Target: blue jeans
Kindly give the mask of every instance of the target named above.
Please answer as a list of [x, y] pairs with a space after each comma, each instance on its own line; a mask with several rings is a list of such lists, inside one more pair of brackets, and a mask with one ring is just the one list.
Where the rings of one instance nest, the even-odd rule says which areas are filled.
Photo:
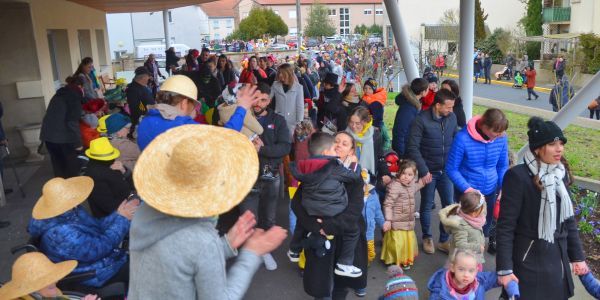
[[[431, 223], [431, 213], [435, 197], [435, 191], [437, 190], [440, 196], [442, 207], [443, 208], [454, 203], [453, 200], [453, 193], [454, 195], [453, 185], [449, 178], [445, 172], [437, 171], [439, 172], [431, 172], [432, 176], [432, 182], [425, 186], [421, 191], [420, 220], [423, 238], [431, 238], [432, 235], [430, 227]], [[440, 234], [439, 242], [441, 243], [445, 242], [449, 239], [449, 235], [445, 231], [442, 224], [439, 224]]]

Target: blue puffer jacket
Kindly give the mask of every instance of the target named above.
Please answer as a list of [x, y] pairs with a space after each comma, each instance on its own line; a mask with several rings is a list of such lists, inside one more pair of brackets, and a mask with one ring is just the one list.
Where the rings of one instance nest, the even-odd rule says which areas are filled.
[[409, 133], [411, 124], [421, 109], [421, 103], [410, 89], [409, 85], [405, 85], [402, 89], [402, 92], [395, 97], [395, 102], [399, 107], [396, 114], [392, 132], [392, 149], [401, 157], [405, 157], [407, 153], [407, 146], [409, 137]]
[[484, 195], [488, 195], [493, 193], [502, 186], [502, 180], [508, 168], [508, 141], [506, 134], [488, 142], [477, 132], [476, 125], [477, 121], [481, 119], [480, 115], [472, 118], [462, 130], [455, 137], [448, 158], [446, 165], [446, 170], [449, 177], [459, 191], [464, 192], [470, 188], [478, 190]]
[[[454, 290], [449, 287], [446, 279], [448, 270], [444, 268], [437, 270], [430, 279], [427, 286], [430, 292], [429, 300], [456, 300], [457, 298], [454, 294]], [[478, 284], [476, 291], [467, 298], [461, 298], [459, 299], [480, 300], [485, 300], [485, 293], [491, 289], [498, 287], [496, 273], [492, 272], [479, 272], [476, 277]]]
[[96, 276], [81, 283], [94, 287], [100, 287], [116, 274], [128, 261], [128, 255], [126, 251], [118, 247], [129, 230], [130, 221], [116, 212], [102, 219], [95, 219], [83, 209], [79, 207], [53, 218], [41, 220], [31, 219], [27, 230], [32, 237], [39, 240], [39, 248], [52, 262], [59, 262], [67, 260], [78, 260], [78, 266], [72, 273], [80, 273], [95, 270]]
[[580, 279], [587, 292], [593, 297], [597, 299], [600, 299], [600, 283], [596, 280], [591, 272], [588, 273], [582, 276], [580, 276]]
[[365, 220], [367, 226], [366, 233], [366, 237], [367, 241], [374, 240], [374, 234], [376, 226], [382, 228], [385, 221], [382, 211], [378, 196], [375, 189], [372, 189], [369, 194], [367, 198], [363, 209], [362, 214]]

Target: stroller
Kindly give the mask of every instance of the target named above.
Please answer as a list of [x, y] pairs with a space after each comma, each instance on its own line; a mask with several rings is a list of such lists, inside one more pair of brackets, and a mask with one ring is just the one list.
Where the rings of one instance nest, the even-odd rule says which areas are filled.
[[495, 73], [495, 79], [498, 80], [502, 80], [502, 79], [506, 80], [510, 80], [511, 78], [510, 70], [507, 65], [500, 71]]
[[524, 83], [524, 79], [520, 72], [518, 71], [516, 71], [514, 75], [514, 81], [513, 88], [516, 88], [520, 89], [522, 88]]

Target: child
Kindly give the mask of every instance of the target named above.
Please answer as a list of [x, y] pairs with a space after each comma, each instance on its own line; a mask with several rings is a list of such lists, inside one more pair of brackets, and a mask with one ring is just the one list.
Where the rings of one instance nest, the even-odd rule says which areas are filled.
[[[233, 87], [229, 86], [223, 91], [222, 96], [224, 103], [219, 105], [217, 108], [219, 113], [219, 125], [222, 126], [227, 123], [236, 110], [237, 106], [236, 102], [237, 102], [236, 96], [237, 92], [244, 84], [238, 84]], [[251, 140], [263, 133], [263, 128], [254, 115], [251, 110], [246, 113], [241, 133], [247, 136]]]
[[470, 250], [456, 249], [450, 257], [448, 269], [444, 268], [437, 271], [430, 279], [428, 283], [428, 288], [430, 292], [430, 300], [445, 299], [455, 299], [460, 300], [464, 299], [485, 300], [485, 293], [489, 290], [498, 287], [496, 272], [478, 272], [478, 258], [480, 255]]
[[414, 231], [415, 221], [415, 193], [425, 186], [424, 179], [415, 181], [416, 171], [416, 163], [411, 160], [403, 160], [400, 164], [398, 173], [396, 177], [387, 187], [386, 195], [384, 203], [384, 210], [385, 222], [383, 228], [385, 232], [381, 257], [385, 264], [393, 264], [400, 265], [405, 270], [410, 269], [413, 264], [415, 258], [418, 254], [418, 248], [416, 236]]
[[470, 250], [478, 254], [478, 259], [482, 264], [484, 261], [483, 253], [485, 245], [485, 239], [482, 228], [486, 221], [486, 204], [485, 199], [478, 191], [464, 193], [460, 198], [460, 203], [447, 206], [439, 211], [440, 220], [447, 232], [452, 235], [449, 250], [451, 254], [455, 248]]
[[[312, 135], [309, 144], [310, 159], [290, 164], [292, 175], [301, 182], [302, 204], [309, 215], [321, 218], [331, 218], [343, 212], [348, 204], [348, 197], [344, 185], [346, 183], [354, 183], [359, 184], [362, 178], [358, 170], [355, 157], [350, 169], [346, 169], [338, 159], [335, 150], [334, 137], [328, 134], [320, 132]], [[352, 251], [341, 251], [335, 270], [336, 275], [351, 277], [359, 277], [363, 274], [360, 269], [353, 266], [354, 256]], [[290, 260], [294, 262], [298, 260], [301, 248], [300, 243], [305, 234], [304, 229], [298, 224], [295, 229], [288, 254]], [[344, 232], [342, 247], [346, 249], [355, 249], [358, 241], [359, 233], [358, 227], [348, 229]]]
[[516, 71], [514, 77], [514, 83], [513, 88], [522, 88], [523, 84], [523, 80], [524, 80], [522, 76], [519, 71]]
[[396, 265], [391, 265], [393, 266], [388, 267], [387, 272], [389, 278], [386, 284], [386, 293], [377, 299], [379, 300], [415, 300], [419, 299], [417, 286], [413, 279], [408, 276], [404, 274], [403, 269]]
[[597, 299], [600, 299], [600, 284], [594, 277], [591, 271], [587, 273], [579, 276], [582, 283], [588, 293], [592, 296]]
[[130, 131], [131, 125], [132, 125], [129, 117], [119, 113], [115, 113], [105, 120], [106, 133], [110, 139], [110, 143], [120, 152], [120, 156], [115, 160], [121, 162], [126, 169], [133, 170], [136, 162], [141, 153], [137, 144], [132, 141], [127, 137]]

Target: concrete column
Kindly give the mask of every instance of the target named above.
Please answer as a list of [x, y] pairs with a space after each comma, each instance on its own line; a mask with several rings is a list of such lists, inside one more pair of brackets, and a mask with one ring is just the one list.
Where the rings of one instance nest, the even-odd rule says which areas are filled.
[[298, 57], [299, 57], [301, 53], [302, 37], [302, 16], [300, 0], [296, 0], [296, 8], [297, 28], [297, 53]]
[[[600, 93], [600, 72], [597, 72], [587, 84], [579, 90], [571, 100], [556, 114], [552, 120], [563, 130], [576, 118], [580, 115], [582, 111], [587, 111], [587, 107], [592, 99], [597, 98]], [[519, 161], [521, 160], [526, 149], [528, 149], [528, 144], [525, 144], [520, 150], [518, 154]]]
[[463, 102], [464, 112], [468, 121], [472, 116], [473, 102], [473, 56], [475, 32], [475, 19], [474, 15], [475, 11], [475, 4], [474, 0], [460, 0], [460, 43], [459, 52], [460, 56], [459, 67], [459, 77], [460, 95]]
[[397, 0], [383, 0], [387, 10], [391, 26], [397, 46], [399, 51], [406, 76], [408, 82], [410, 82], [414, 79], [419, 77], [419, 72], [413, 55], [411, 51], [409, 36], [406, 27], [404, 26]]
[[169, 27], [168, 10], [166, 9], [164, 10], [163, 11], [163, 24], [164, 28], [165, 44], [167, 50], [170, 47], [171, 43], [170, 38], [171, 38], [170, 34]]

